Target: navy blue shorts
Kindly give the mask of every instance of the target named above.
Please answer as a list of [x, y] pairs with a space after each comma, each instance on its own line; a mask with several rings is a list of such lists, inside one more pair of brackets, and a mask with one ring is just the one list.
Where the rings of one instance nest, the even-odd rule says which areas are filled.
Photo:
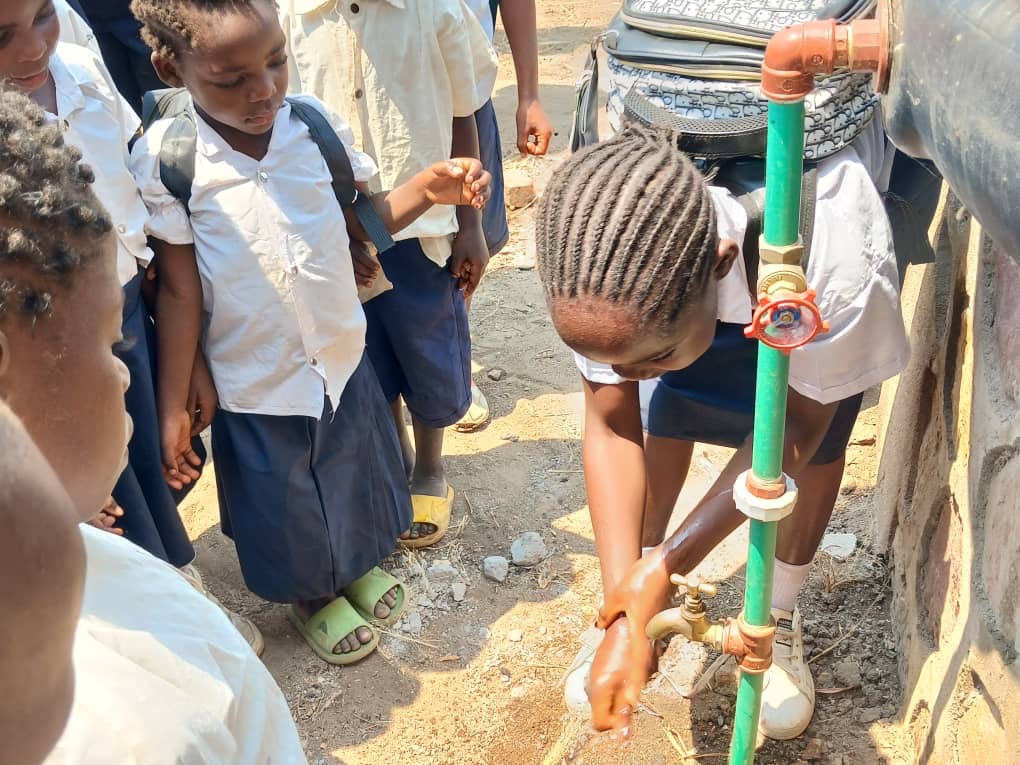
[[164, 480], [154, 384], [155, 374], [155, 346], [154, 329], [141, 295], [143, 273], [139, 274], [124, 287], [123, 335], [125, 339], [124, 348], [116, 354], [127, 365], [132, 382], [125, 396], [126, 409], [134, 421], [134, 431], [128, 446], [129, 460], [111, 494], [126, 513], [117, 523], [127, 539], [157, 557], [177, 567], [185, 566], [194, 559], [195, 553], [177, 510], [177, 501]]
[[[649, 407], [648, 434], [658, 437], [714, 444], [736, 448], [743, 444], [753, 429], [753, 424], [758, 341], [745, 338], [742, 325], [718, 322], [715, 337], [708, 351], [685, 369], [663, 374], [653, 393]], [[811, 460], [811, 464], [828, 464], [841, 458], [845, 452], [863, 399], [863, 394], [857, 394], [840, 403], [822, 443]]]
[[491, 99], [475, 113], [479, 144], [481, 164], [492, 174], [492, 195], [482, 213], [483, 231], [490, 255], [494, 255], [503, 249], [509, 238], [509, 229], [505, 203], [503, 168], [503, 159], [500, 134], [496, 115]]
[[345, 388], [335, 414], [327, 401], [321, 418], [233, 413], [219, 410], [211, 428], [222, 531], [234, 540], [245, 583], [252, 592], [267, 600], [284, 603], [331, 597], [378, 564], [394, 550], [399, 535], [410, 527], [412, 510], [406, 476], [390, 411], [367, 358], [363, 360]]
[[391, 402], [402, 397], [413, 416], [428, 427], [440, 428], [455, 424], [466, 413], [471, 401], [470, 353], [471, 347], [466, 307], [456, 279], [447, 268], [439, 267], [425, 255], [417, 238], [397, 242], [396, 246], [380, 256], [382, 268], [394, 287], [364, 305], [367, 322], [366, 348], [386, 399]]

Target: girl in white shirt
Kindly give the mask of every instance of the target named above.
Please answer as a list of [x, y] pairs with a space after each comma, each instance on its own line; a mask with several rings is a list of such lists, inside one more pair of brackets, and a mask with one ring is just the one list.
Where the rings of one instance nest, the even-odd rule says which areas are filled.
[[[189, 447], [188, 383], [199, 333], [221, 406], [213, 425], [213, 445], [223, 531], [235, 541], [246, 585], [262, 598], [291, 605], [289, 616], [315, 653], [331, 664], [348, 664], [369, 655], [379, 640], [370, 622], [384, 626], [396, 622], [407, 600], [401, 584], [377, 567], [411, 524], [410, 494], [387, 404], [364, 352], [366, 321], [356, 290], [347, 228], [366, 238], [355, 218], [346, 221], [331, 187], [331, 176], [318, 147], [285, 98], [288, 74], [284, 35], [271, 0], [253, 0], [216, 7], [198, 0], [137, 0], [133, 5], [163, 81], [189, 90], [197, 137], [192, 191], [187, 209], [161, 182], [158, 156], [171, 119], [157, 121], [134, 146], [131, 163], [151, 215], [148, 231], [157, 242], [160, 276], [157, 324], [162, 364], [159, 386], [164, 434], [178, 433], [176, 459], [182, 467]], [[381, 218], [393, 232], [401, 229], [435, 204], [485, 205], [490, 179], [476, 159], [437, 162], [392, 191], [372, 196]], [[314, 98], [303, 97], [328, 118], [344, 144], [363, 193], [377, 168], [368, 156], [352, 149], [351, 128]]]
[[[95, 176], [41, 111], [20, 94], [0, 90], [0, 399], [17, 415], [73, 501], [73, 512], [80, 523], [94, 514], [126, 465], [131, 425], [123, 403], [130, 376], [112, 349], [120, 343], [123, 294], [117, 274], [117, 245], [113, 221], [91, 190]], [[177, 570], [125, 540], [83, 524], [80, 532], [86, 555], [84, 595], [74, 638], [74, 699], [67, 726], [47, 765], [110, 765], [114, 763], [200, 762], [206, 765], [238, 765], [306, 762], [297, 732], [279, 687], [221, 610], [190, 586]], [[63, 667], [33, 660], [33, 685], [49, 681]], [[55, 618], [31, 624], [44, 644], [62, 629]], [[60, 582], [80, 554], [46, 561]], [[71, 597], [45, 602], [56, 617], [76, 610], [76, 602]], [[30, 741], [43, 730], [33, 724], [32, 737], [11, 736]], [[38, 717], [49, 728], [53, 715]], [[18, 513], [31, 513], [35, 508], [22, 506]], [[65, 582], [69, 597], [75, 584]]]
[[[196, 555], [177, 511], [178, 492], [183, 492], [198, 477], [202, 461], [198, 454], [184, 471], [168, 480], [163, 471], [153, 378], [156, 363], [152, 323], [143, 297], [144, 271], [154, 257], [146, 242], [145, 224], [149, 216], [128, 166], [128, 144], [139, 128], [139, 119], [117, 91], [107, 69], [97, 55], [81, 46], [57, 42], [71, 30], [61, 28], [60, 19], [77, 19], [65, 4], [56, 5], [50, 0], [9, 0], [0, 7], [0, 25], [5, 43], [0, 49], [0, 77], [43, 107], [69, 143], [79, 148], [97, 178], [96, 192], [114, 220], [118, 278], [124, 290], [123, 332], [129, 341], [117, 353], [131, 370], [132, 385], [127, 394], [127, 405], [135, 424], [128, 466], [114, 488], [113, 497], [124, 511], [112, 530], [176, 567], [189, 567]], [[257, 647], [262, 641], [255, 626], [238, 616], [237, 625]], [[210, 416], [213, 408], [204, 395], [199, 397], [195, 408]], [[198, 418], [196, 433], [209, 423]]]
[[[606, 597], [599, 624], [607, 630], [591, 669], [590, 695], [594, 723], [598, 728], [625, 727], [655, 658], [644, 632], [649, 616], [665, 606], [671, 572], [687, 573], [743, 520], [730, 494], [736, 476], [749, 466], [757, 344], [742, 335], [754, 307], [740, 248], [748, 221], [743, 207], [726, 189], [709, 187], [668, 131], [628, 127], [611, 139], [574, 155], [552, 178], [539, 209], [536, 233], [540, 271], [554, 324], [563, 339], [577, 354], [585, 391], [585, 471]], [[841, 479], [846, 446], [864, 391], [901, 371], [910, 354], [898, 301], [898, 276], [889, 226], [875, 182], [885, 157], [882, 127], [877, 121], [849, 148], [818, 164], [814, 229], [806, 275], [831, 330], [792, 352], [784, 468], [800, 484], [801, 496], [793, 517], [780, 525], [772, 606], [779, 627], [762, 709], [761, 732], [774, 738], [795, 738], [810, 723], [815, 690], [803, 654], [796, 597], [830, 516]], [[739, 449], [709, 491], [670, 538], [662, 540], [697, 441], [723, 444]], [[649, 404], [647, 441], [642, 431], [637, 381], [661, 377]]]

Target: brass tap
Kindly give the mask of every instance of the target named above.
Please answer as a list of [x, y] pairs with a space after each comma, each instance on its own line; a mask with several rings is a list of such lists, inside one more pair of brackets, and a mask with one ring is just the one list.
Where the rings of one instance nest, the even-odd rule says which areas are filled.
[[724, 623], [720, 621], [713, 621], [708, 618], [703, 599], [714, 597], [717, 593], [717, 587], [696, 577], [687, 578], [674, 573], [669, 580], [679, 588], [683, 601], [681, 606], [665, 610], [652, 618], [649, 622], [646, 631], [649, 638], [655, 640], [662, 639], [671, 634], [680, 634], [690, 641], [703, 643], [721, 650], [724, 640]]

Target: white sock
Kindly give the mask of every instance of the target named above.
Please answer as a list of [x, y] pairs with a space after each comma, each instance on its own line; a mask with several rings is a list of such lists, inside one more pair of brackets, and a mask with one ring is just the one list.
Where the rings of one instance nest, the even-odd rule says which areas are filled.
[[809, 572], [811, 563], [800, 565], [788, 564], [776, 558], [771, 604], [772, 608], [789, 612], [793, 612], [796, 606], [798, 594]]

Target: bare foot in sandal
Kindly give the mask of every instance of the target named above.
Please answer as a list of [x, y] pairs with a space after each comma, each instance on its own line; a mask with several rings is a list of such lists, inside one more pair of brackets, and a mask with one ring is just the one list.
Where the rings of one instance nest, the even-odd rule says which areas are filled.
[[387, 619], [397, 604], [397, 600], [399, 585], [392, 588], [384, 594], [376, 604], [373, 610], [374, 616], [378, 619]]
[[[362, 626], [342, 637], [332, 648], [332, 652], [337, 655], [352, 653], [371, 643], [374, 637], [372, 629], [367, 626]], [[315, 600], [296, 603], [294, 607], [302, 619], [307, 621], [334, 599], [324, 598]]]

